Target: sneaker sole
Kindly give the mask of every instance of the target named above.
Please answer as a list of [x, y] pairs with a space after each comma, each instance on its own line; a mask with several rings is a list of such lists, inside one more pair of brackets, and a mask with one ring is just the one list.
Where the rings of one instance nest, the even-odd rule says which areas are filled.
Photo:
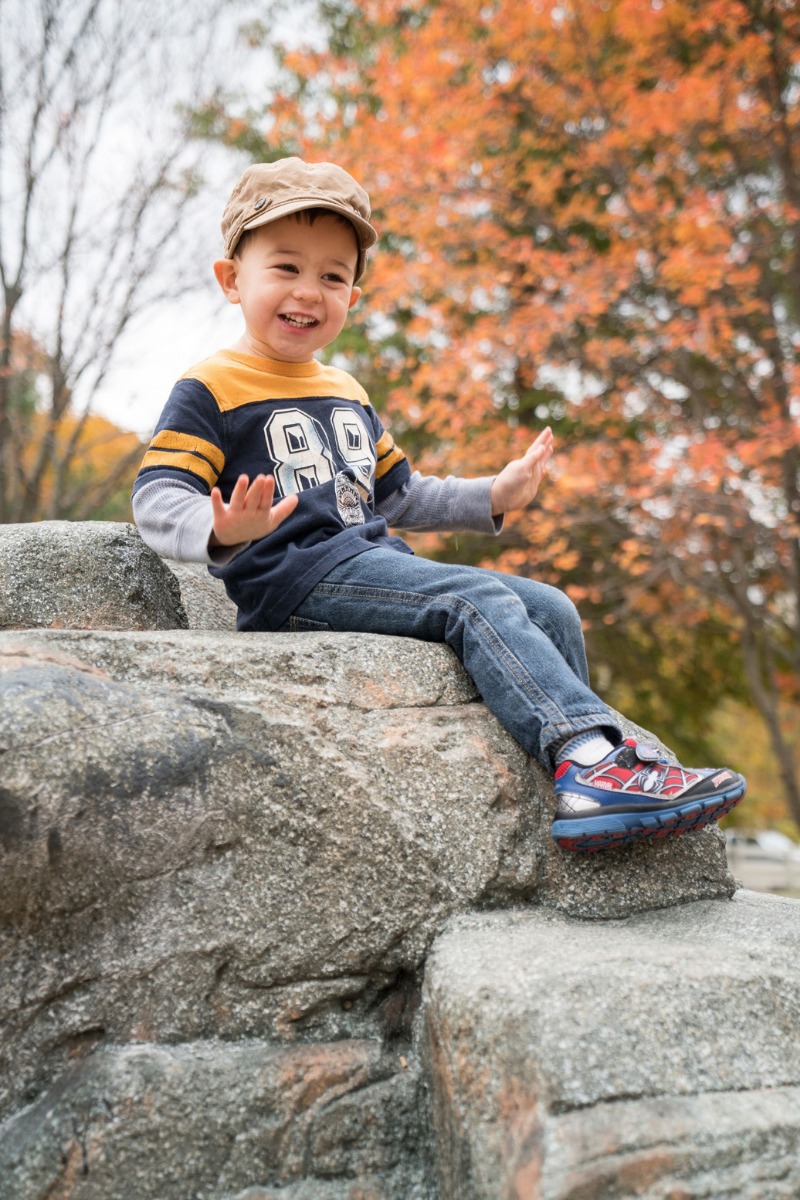
[[557, 844], [564, 850], [591, 852], [621, 845], [644, 838], [660, 838], [678, 836], [686, 832], [698, 830], [727, 814], [745, 794], [746, 784], [741, 778], [736, 787], [724, 793], [702, 800], [696, 800], [660, 812], [601, 814], [590, 817], [555, 820], [552, 827], [552, 835]]

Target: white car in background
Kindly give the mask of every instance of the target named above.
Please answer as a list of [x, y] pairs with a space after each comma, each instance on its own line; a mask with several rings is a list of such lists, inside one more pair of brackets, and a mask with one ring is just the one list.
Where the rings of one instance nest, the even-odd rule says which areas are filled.
[[748, 889], [771, 892], [784, 892], [800, 896], [800, 847], [788, 837], [774, 829], [749, 834], [736, 828], [729, 828], [725, 832], [728, 863], [732, 874]]

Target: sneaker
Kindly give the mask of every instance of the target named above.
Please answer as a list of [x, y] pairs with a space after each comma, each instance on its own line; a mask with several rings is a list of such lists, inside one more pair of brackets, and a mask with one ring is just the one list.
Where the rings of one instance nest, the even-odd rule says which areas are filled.
[[656, 748], [627, 739], [596, 764], [588, 767], [565, 760], [558, 767], [555, 776], [557, 808], [551, 835], [562, 849], [592, 851], [615, 846], [644, 837], [667, 837], [698, 829], [726, 814], [745, 795], [746, 783], [743, 777], [728, 769], [692, 769], [673, 764], [662, 758]]

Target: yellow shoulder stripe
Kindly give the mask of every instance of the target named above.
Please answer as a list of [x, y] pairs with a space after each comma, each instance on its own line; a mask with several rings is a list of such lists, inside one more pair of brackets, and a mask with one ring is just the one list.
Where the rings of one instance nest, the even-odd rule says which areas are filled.
[[396, 446], [390, 433], [386, 431], [379, 440], [376, 446], [377, 461], [376, 472], [376, 479], [382, 478], [392, 467], [405, 458], [405, 454]]
[[215, 468], [218, 473], [222, 470], [225, 461], [223, 452], [215, 445], [205, 439], [171, 430], [165, 429], [155, 435], [150, 444], [150, 449], [179, 450], [199, 454], [206, 458]]
[[369, 403], [363, 388], [351, 376], [335, 367], [321, 365], [311, 373], [289, 370], [295, 364], [286, 364], [286, 373], [266, 372], [258, 366], [258, 360], [226, 359], [223, 354], [208, 359], [194, 367], [181, 378], [198, 380], [211, 392], [221, 412], [232, 411], [252, 403], [283, 402], [333, 396], [365, 405]]
[[178, 452], [148, 450], [142, 462], [141, 469], [152, 467], [170, 467], [175, 469], [188, 471], [199, 477], [211, 487], [216, 484], [219, 473], [205, 459], [194, 454]]

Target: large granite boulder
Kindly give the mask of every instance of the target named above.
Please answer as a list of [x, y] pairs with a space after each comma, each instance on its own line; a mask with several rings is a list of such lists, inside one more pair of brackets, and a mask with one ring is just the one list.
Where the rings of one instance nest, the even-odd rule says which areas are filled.
[[442, 1200], [495, 1200], [530, 1197], [546, 1200], [652, 1200], [736, 1197], [740, 1200], [783, 1200], [800, 1194], [800, 911], [796, 901], [739, 891], [733, 902], [707, 901], [593, 925], [543, 910], [454, 917], [428, 957], [424, 1003]]
[[247, 635], [193, 632], [120, 633], [28, 631], [0, 637], [2, 788], [0, 807], [0, 909], [5, 945], [0, 974], [0, 1002], [5, 1031], [0, 1113], [37, 1093], [82, 1047], [140, 1039], [173, 1041], [212, 1037], [322, 1038], [406, 1034], [418, 999], [420, 972], [430, 943], [450, 915], [489, 905], [538, 904], [603, 918], [702, 896], [729, 895], [733, 887], [716, 830], [594, 856], [564, 855], [548, 837], [553, 799], [550, 781], [478, 702], [470, 680], [447, 648], [406, 639], [325, 634]]
[[[429, 1166], [428, 1078], [437, 1079], [438, 1059], [421, 1040], [421, 992], [430, 948], [442, 930], [478, 911], [506, 910], [563, 940], [543, 988], [559, 989], [565, 955], [586, 956], [584, 929], [604, 938], [615, 923], [678, 906], [713, 901], [726, 911], [735, 888], [717, 829], [592, 855], [565, 854], [551, 842], [552, 782], [490, 715], [449, 649], [408, 639], [323, 633], [235, 634], [230, 603], [204, 569], [168, 567], [151, 555], [128, 526], [58, 525], [0, 530], [0, 572], [6, 575], [0, 635], [0, 1122], [0, 1200], [128, 1200], [135, 1195], [186, 1200], [428, 1200], [438, 1193]], [[453, 1141], [494, 1162], [490, 1138], [459, 1132]], [[513, 1124], [517, 1107], [495, 1114], [476, 1103], [473, 1120]], [[441, 972], [437, 969], [425, 1006], [436, 1029]], [[587, 1092], [587, 1111], [621, 1100]]]
[[349, 1040], [284, 1047], [244, 1039], [233, 1044], [215, 1041], [176, 1045], [139, 1044], [103, 1049], [70, 1065], [52, 1087], [3, 1126], [0, 1144], [0, 1196], [9, 1199], [77, 1196], [82, 1200], [148, 1200], [262, 1200], [353, 1200], [390, 1196], [395, 1200], [423, 1200], [428, 1194], [421, 1162], [409, 1150], [419, 1139], [419, 1071], [401, 1064], [397, 1054], [387, 1053], [378, 1041]]
[[29, 524], [0, 525], [0, 630], [33, 628], [146, 629], [188, 628], [188, 620], [181, 602], [179, 582], [166, 565], [145, 546], [134, 527], [124, 523], [54, 521]]
[[128, 523], [54, 521], [37, 523], [0, 525], [0, 630], [34, 628], [126, 630], [186, 629], [231, 630], [236, 629], [236, 610], [221, 584], [202, 563], [164, 562], [143, 543], [135, 528]]
[[204, 564], [179, 562], [168, 560], [167, 565], [177, 579], [182, 606], [186, 614], [189, 629], [232, 631], [236, 630], [236, 607], [228, 597], [222, 581], [212, 576]]

